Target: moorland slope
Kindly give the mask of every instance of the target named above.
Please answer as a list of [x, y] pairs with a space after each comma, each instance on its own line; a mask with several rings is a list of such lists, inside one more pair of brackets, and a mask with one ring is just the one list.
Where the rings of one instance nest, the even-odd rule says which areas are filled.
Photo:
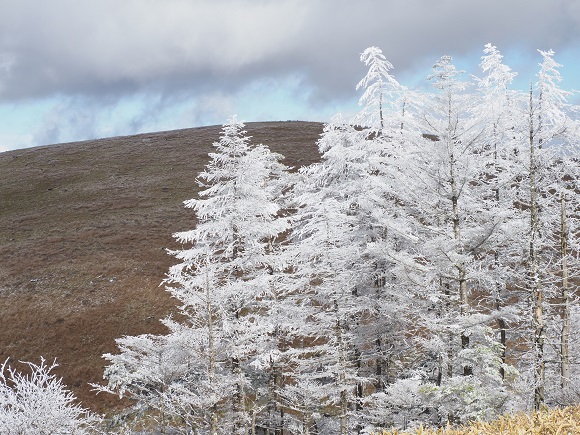
[[[160, 285], [174, 259], [166, 253], [166, 248], [178, 248], [172, 237], [173, 232], [191, 229], [195, 224], [194, 212], [183, 208], [182, 202], [197, 195], [196, 177], [208, 161], [213, 142], [219, 139], [220, 126], [214, 126], [46, 146], [0, 153], [0, 363], [6, 359], [38, 362], [40, 355], [49, 360], [58, 358], [58, 373], [83, 404], [100, 413], [123, 405], [113, 396], [93, 393], [88, 383], [101, 382], [105, 361], [100, 357], [104, 352], [116, 353], [115, 338], [127, 335], [165, 332], [160, 319], [174, 311], [175, 303]], [[284, 164], [295, 167], [310, 163], [318, 158], [316, 142], [322, 130], [322, 124], [302, 122], [247, 123], [247, 130], [254, 144], [263, 143], [286, 157]]]

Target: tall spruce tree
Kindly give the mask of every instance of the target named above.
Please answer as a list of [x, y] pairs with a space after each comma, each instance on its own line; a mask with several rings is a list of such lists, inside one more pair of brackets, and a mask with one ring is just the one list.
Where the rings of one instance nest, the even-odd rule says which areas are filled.
[[[556, 298], [563, 300], [563, 310], [559, 310], [562, 324], [560, 339], [560, 375], [564, 379], [569, 361], [566, 343], [568, 316], [566, 308], [569, 268], [572, 264], [567, 260], [573, 260], [568, 251], [566, 231], [568, 200], [575, 204], [578, 192], [576, 188], [571, 188], [570, 182], [576, 178], [575, 163], [571, 159], [578, 151], [577, 126], [573, 119], [574, 112], [578, 110], [567, 101], [571, 93], [560, 88], [561, 76], [559, 70], [561, 66], [553, 58], [555, 52], [538, 50], [542, 57], [536, 83], [530, 88], [527, 112], [528, 127], [527, 178], [529, 193], [527, 208], [529, 216], [527, 271], [526, 287], [532, 302], [531, 310], [533, 361], [533, 407], [538, 410], [546, 401], [546, 367], [547, 353], [552, 350], [545, 346], [558, 338], [548, 336], [555, 320], [550, 302]], [[555, 385], [567, 383], [555, 381]]]
[[[198, 198], [185, 201], [185, 206], [196, 211], [197, 223], [195, 229], [174, 234], [178, 242], [192, 246], [172, 253], [182, 262], [171, 267], [167, 278], [168, 290], [180, 303], [181, 320], [166, 319], [165, 323], [170, 329], [169, 337], [158, 339], [164, 342], [176, 342], [187, 354], [185, 367], [182, 363], [176, 375], [171, 376], [170, 383], [160, 394], [165, 411], [184, 420], [192, 429], [227, 434], [249, 433], [257, 405], [256, 385], [250, 378], [253, 372], [252, 363], [264, 350], [277, 345], [271, 341], [272, 331], [266, 315], [272, 295], [272, 246], [277, 236], [286, 229], [286, 221], [278, 216], [280, 208], [271, 196], [279, 191], [272, 178], [283, 173], [284, 167], [278, 162], [281, 156], [272, 153], [262, 146], [251, 147], [243, 124], [234, 118], [224, 125], [219, 142], [213, 143], [216, 151], [210, 154], [210, 161], [198, 179], [203, 189]], [[128, 365], [126, 355], [105, 355], [112, 362], [106, 373], [112, 388], [118, 391], [135, 392], [147, 379], [138, 363]], [[136, 355], [132, 360], [144, 363], [151, 353], [138, 347], [143, 337], [127, 337], [118, 342]], [[178, 364], [184, 359], [175, 359], [166, 364]]]
[[[486, 176], [494, 156], [486, 142], [486, 123], [479, 110], [482, 99], [470, 90], [472, 83], [462, 80], [463, 72], [456, 69], [450, 56], [443, 56], [434, 66], [429, 79], [437, 91], [423, 95], [422, 101], [410, 106], [420, 108], [405, 125], [405, 156], [400, 159], [401, 175], [399, 184], [402, 212], [414, 228], [413, 232], [420, 242], [415, 244], [416, 298], [424, 303], [417, 315], [422, 321], [416, 335], [416, 344], [424, 349], [422, 376], [431, 391], [425, 398], [439, 419], [452, 421], [493, 414], [506, 397], [500, 374], [500, 349], [488, 326], [494, 316], [479, 308], [477, 289], [492, 281], [490, 262], [490, 254], [497, 246], [507, 217], [491, 193]], [[469, 394], [451, 399], [449, 391], [477, 391], [488, 399], [476, 402]]]

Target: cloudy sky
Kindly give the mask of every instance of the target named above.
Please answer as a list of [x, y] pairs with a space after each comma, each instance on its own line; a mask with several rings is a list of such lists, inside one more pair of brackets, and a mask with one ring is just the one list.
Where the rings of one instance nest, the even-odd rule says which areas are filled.
[[403, 85], [421, 86], [433, 63], [443, 54], [452, 55], [458, 66], [476, 74], [483, 46], [490, 41], [500, 49], [511, 68], [519, 73], [521, 86], [533, 79], [540, 59], [536, 49], [555, 49], [557, 61], [563, 64], [564, 88], [580, 90], [580, 0], [18, 0], [0, 0], [0, 151], [52, 143], [223, 123], [233, 114], [246, 121], [271, 120], [327, 120], [336, 113], [351, 114], [357, 110], [358, 93], [353, 88], [366, 72], [358, 57], [367, 46], [377, 45], [395, 66], [394, 75]]

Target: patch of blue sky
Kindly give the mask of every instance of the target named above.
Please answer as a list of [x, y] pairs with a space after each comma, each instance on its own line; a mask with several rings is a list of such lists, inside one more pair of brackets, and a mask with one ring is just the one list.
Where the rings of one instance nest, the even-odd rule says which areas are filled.
[[562, 88], [571, 91], [575, 91], [574, 96], [570, 99], [573, 104], [580, 104], [580, 47], [576, 46], [562, 51], [561, 53], [556, 53], [554, 57], [558, 63], [562, 64], [561, 73], [563, 80], [561, 84]]
[[[530, 83], [535, 83], [543, 59], [541, 55], [537, 50], [517, 45], [514, 45], [504, 50], [500, 50], [503, 56], [503, 63], [510, 67], [517, 74], [512, 85], [513, 88], [528, 91]], [[554, 59], [561, 65], [560, 72], [563, 79], [560, 85], [563, 89], [567, 90], [580, 89], [580, 52], [577, 50], [565, 50], [561, 52], [555, 52]], [[482, 75], [479, 65], [482, 52], [478, 55], [474, 53], [471, 58], [478, 61], [471, 64], [477, 68], [474, 74], [480, 76]], [[548, 51], [550, 47], [539, 47], [540, 50]], [[469, 57], [461, 60], [469, 63]]]
[[254, 81], [233, 98], [240, 118], [258, 121], [265, 121], [274, 120], [281, 121], [294, 120], [326, 122], [339, 112], [346, 118], [351, 116], [357, 111], [357, 96], [353, 91], [353, 97], [346, 99], [336, 99], [322, 102], [317, 100], [313, 97], [314, 91], [300, 75], [290, 75], [281, 79], [267, 78]]
[[19, 148], [34, 146], [34, 133], [39, 123], [41, 123], [46, 114], [54, 104], [54, 99], [43, 99], [41, 100], [27, 100], [18, 102], [4, 103], [0, 103], [0, 122], [2, 126], [0, 130], [0, 151]]
[[[302, 120], [326, 122], [339, 112], [348, 120], [359, 110], [357, 103], [360, 93], [353, 90], [352, 96], [341, 99], [320, 101], [314, 97], [315, 91], [300, 73], [285, 76], [257, 78], [233, 93], [215, 90], [200, 94], [185, 91], [177, 97], [170, 97], [147, 90], [117, 98], [101, 99], [95, 97], [58, 95], [47, 98], [0, 104], [0, 151], [61, 142], [66, 142], [208, 125], [223, 124], [234, 114], [244, 121]], [[530, 80], [535, 81], [541, 57], [537, 51], [513, 45], [504, 51], [504, 62], [518, 73], [513, 88], [527, 90]], [[415, 60], [413, 67], [399, 72], [396, 65], [392, 73], [400, 83], [412, 89], [430, 87], [427, 78], [437, 58], [427, 58]], [[561, 73], [563, 78], [562, 87], [567, 90], [580, 89], [580, 49], [571, 48], [555, 54], [555, 60], [562, 64]], [[473, 50], [466, 54], [454, 57], [454, 65], [470, 74], [482, 75], [479, 65], [483, 50]], [[579, 100], [577, 93], [571, 102], [578, 104]]]
[[[529, 49], [522, 46], [514, 45], [504, 50], [500, 50], [503, 56], [503, 62], [517, 74], [512, 85], [512, 89], [527, 91], [531, 82], [535, 83], [542, 59], [540, 53], [535, 49]], [[580, 90], [580, 48], [572, 48], [559, 52], [555, 52], [554, 59], [561, 64], [560, 73], [563, 79], [560, 85], [564, 90]], [[403, 84], [413, 89], [430, 87], [426, 77], [431, 73], [431, 67], [439, 58], [430, 58], [415, 62], [414, 67], [402, 75], [402, 79], [398, 76], [395, 68], [393, 72], [396, 78]], [[482, 77], [483, 73], [480, 67], [483, 46], [481, 50], [472, 50], [465, 54], [457, 56], [450, 53], [453, 58], [453, 62], [457, 69], [465, 71], [464, 80], [469, 80], [469, 74], [478, 77]], [[580, 95], [575, 95], [573, 99], [575, 104], [580, 104]]]
[[11, 104], [0, 105], [3, 128], [0, 134], [0, 151], [43, 145], [149, 132], [221, 124], [225, 123], [233, 114], [246, 122], [259, 121], [287, 120], [328, 121], [340, 111], [347, 119], [357, 111], [357, 95], [353, 92], [353, 99], [316, 102], [312, 97], [313, 89], [308, 87], [300, 75], [289, 75], [285, 77], [256, 79], [232, 94], [227, 94], [218, 90], [201, 95], [191, 94], [174, 98], [151, 92], [141, 92], [110, 100], [102, 100], [85, 96], [60, 96]]

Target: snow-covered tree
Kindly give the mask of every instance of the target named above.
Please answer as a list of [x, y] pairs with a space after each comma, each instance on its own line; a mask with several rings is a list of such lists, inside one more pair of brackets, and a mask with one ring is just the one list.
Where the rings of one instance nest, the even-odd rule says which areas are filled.
[[[449, 326], [458, 321], [463, 324], [470, 310], [468, 296], [469, 269], [473, 259], [471, 254], [474, 232], [481, 231], [481, 223], [473, 220], [476, 216], [471, 216], [472, 208], [481, 197], [472, 188], [477, 180], [479, 162], [477, 158], [481, 128], [477, 120], [471, 116], [470, 109], [473, 103], [469, 96], [462, 93], [468, 85], [460, 79], [463, 71], [456, 70], [449, 56], [444, 56], [433, 66], [433, 74], [428, 78], [439, 92], [434, 96], [430, 96], [433, 102], [427, 106], [421, 119], [423, 128], [437, 139], [424, 138], [418, 153], [430, 154], [428, 161], [417, 154], [420, 182], [413, 187], [427, 200], [425, 193], [430, 197], [430, 219], [422, 226], [426, 249], [423, 254], [436, 271], [432, 278], [439, 287], [439, 298], [448, 307], [442, 317]], [[465, 330], [460, 332], [462, 349], [468, 348], [470, 334], [465, 324]], [[447, 358], [445, 375], [453, 377], [453, 360]], [[465, 364], [461, 369], [464, 375], [471, 375], [471, 367]], [[452, 346], [456, 339], [451, 332], [448, 345]], [[450, 347], [447, 354], [451, 356], [454, 350]]]
[[369, 72], [356, 87], [363, 90], [360, 113], [350, 123], [338, 116], [326, 125], [317, 144], [322, 160], [288, 176], [278, 157], [263, 146], [251, 146], [241, 123], [234, 119], [225, 125], [205, 170], [199, 175], [200, 197], [184, 202], [198, 217], [195, 229], [174, 234], [183, 248], [173, 252], [179, 263], [171, 268], [165, 284], [180, 305], [180, 316], [163, 320], [170, 332], [163, 336], [145, 335], [118, 339], [120, 354], [108, 355], [107, 390], [134, 397], [163, 426], [177, 425], [192, 433], [305, 433], [330, 434], [368, 433], [381, 427], [424, 423], [439, 424], [489, 418], [509, 408], [539, 407], [544, 403], [564, 403], [577, 393], [574, 359], [580, 340], [573, 330], [579, 319], [572, 284], [580, 273], [578, 240], [580, 212], [577, 109], [567, 102], [570, 94], [558, 87], [561, 79], [552, 51], [540, 52], [543, 59], [537, 82], [528, 93], [510, 89], [516, 74], [505, 64], [497, 48], [487, 43], [481, 61], [482, 77], [468, 80], [446, 55], [433, 65], [430, 90], [408, 92], [390, 73], [393, 67], [375, 46], [360, 55]]
[[223, 129], [219, 142], [214, 143], [216, 151], [210, 154], [210, 161], [198, 179], [203, 189], [198, 198], [185, 201], [185, 206], [195, 211], [198, 223], [194, 229], [174, 234], [181, 244], [192, 246], [173, 252], [180, 263], [171, 267], [166, 281], [170, 292], [180, 303], [181, 320], [165, 319], [171, 333], [166, 337], [145, 336], [125, 338], [119, 341], [122, 354], [105, 356], [113, 363], [107, 370], [110, 387], [120, 392], [138, 390], [134, 398], [139, 399], [151, 392], [155, 395], [154, 408], [176, 414], [194, 430], [207, 430], [211, 433], [247, 433], [252, 420], [253, 400], [257, 398], [256, 385], [251, 382], [252, 363], [260, 354], [276, 347], [277, 343], [272, 338], [272, 327], [267, 321], [267, 312], [273, 295], [272, 284], [273, 269], [276, 265], [272, 254], [275, 240], [286, 228], [286, 221], [278, 216], [280, 208], [272, 198], [281, 190], [274, 178], [283, 175], [284, 166], [279, 163], [280, 156], [271, 152], [264, 146], [251, 146], [242, 123], [233, 118]]
[[[480, 65], [484, 74], [483, 78], [477, 80], [482, 95], [478, 114], [483, 120], [485, 130], [483, 155], [487, 158], [487, 170], [480, 175], [481, 182], [488, 184], [491, 200], [495, 202], [493, 209], [503, 215], [502, 225], [492, 235], [492, 248], [485, 254], [494, 257], [485, 284], [480, 287], [492, 297], [488, 304], [494, 309], [498, 328], [502, 363], [506, 364], [508, 320], [502, 312], [506, 310], [505, 301], [511, 296], [508, 288], [513, 286], [518, 274], [513, 271], [520, 263], [521, 246], [515, 241], [523, 239], [524, 221], [522, 214], [514, 206], [518, 201], [514, 187], [522, 177], [518, 137], [514, 131], [519, 123], [519, 114], [518, 105], [521, 101], [520, 94], [508, 88], [517, 74], [508, 66], [503, 63], [503, 57], [497, 48], [491, 44], [486, 44]], [[505, 378], [505, 366], [500, 367], [500, 375]]]
[[[526, 289], [532, 302], [531, 308], [533, 360], [533, 405], [536, 410], [545, 403], [546, 367], [546, 342], [549, 326], [547, 310], [549, 299], [553, 297], [557, 287], [561, 288], [562, 295], [567, 299], [566, 292], [567, 283], [561, 278], [569, 274], [568, 261], [571, 257], [562, 251], [567, 241], [561, 228], [565, 221], [567, 201], [577, 202], [577, 191], [572, 180], [576, 179], [576, 163], [570, 158], [578, 152], [577, 125], [572, 118], [575, 108], [566, 101], [571, 93], [558, 87], [562, 79], [559, 71], [560, 65], [553, 58], [555, 52], [538, 50], [543, 58], [535, 85], [530, 87], [528, 106], [526, 111], [527, 127], [527, 167], [526, 180], [529, 193], [526, 207], [529, 217]], [[564, 342], [564, 357], [561, 361], [561, 367], [566, 367], [566, 347]], [[564, 333], [562, 337], [566, 335], [566, 314], [563, 318]]]
[[[401, 210], [419, 242], [414, 244], [407, 265], [415, 268], [415, 300], [423, 302], [416, 315], [421, 321], [416, 333], [416, 346], [424, 350], [421, 366], [416, 373], [422, 373], [423, 380], [439, 391], [457, 390], [459, 384], [468, 389], [477, 387], [505, 395], [501, 377], [488, 377], [478, 367], [472, 355], [488, 354], [488, 360], [494, 360], [502, 350], [491, 343], [487, 327], [496, 317], [487, 309], [482, 311], [478, 298], [498, 281], [500, 274], [493, 254], [499, 246], [509, 244], [513, 212], [501, 208], [508, 201], [498, 202], [493, 191], [493, 168], [498, 158], [497, 149], [490, 146], [488, 122], [481, 109], [482, 98], [471, 90], [472, 83], [463, 80], [463, 71], [457, 70], [449, 56], [443, 56], [434, 66], [429, 79], [436, 91], [424, 94], [422, 103], [413, 105], [419, 109], [405, 129], [404, 138], [405, 154], [399, 159], [400, 173], [398, 186]], [[434, 406], [439, 418], [466, 419], [468, 413], [452, 414]], [[457, 375], [466, 379], [456, 380]]]
[[[191, 382], [203, 382], [204, 374], [199, 363], [197, 354], [193, 351], [195, 347], [190, 344], [191, 339], [173, 331], [169, 335], [146, 335], [120, 337], [116, 341], [120, 354], [107, 354], [103, 356], [109, 363], [104, 372], [104, 378], [108, 380], [106, 386], [95, 385], [97, 391], [117, 394], [121, 397], [129, 397], [136, 401], [133, 413], [136, 419], [149, 412], [155, 410], [151, 418], [156, 421], [161, 431], [172, 425], [173, 420], [189, 413], [179, 409], [182, 401], [175, 398], [182, 393], [181, 388]], [[200, 420], [206, 422], [211, 421], [211, 416], [197, 414], [194, 420], [184, 418], [186, 425], [194, 427]], [[216, 402], [214, 393], [209, 399], [201, 398], [195, 408], [202, 409], [209, 401]], [[189, 402], [194, 402], [193, 398], [189, 396]]]
[[[354, 365], [353, 342], [354, 338], [353, 331], [363, 306], [362, 299], [365, 295], [357, 295], [357, 289], [368, 275], [366, 262], [362, 261], [362, 244], [357, 209], [362, 206], [357, 200], [371, 185], [363, 186], [367, 173], [365, 153], [357, 141], [364, 141], [364, 136], [342, 121], [337, 120], [332, 124], [327, 126], [319, 144], [323, 157], [323, 163], [312, 165], [301, 172], [302, 178], [294, 189], [297, 211], [294, 217], [295, 222], [291, 238], [292, 244], [286, 254], [294, 268], [292, 283], [296, 288], [297, 303], [304, 307], [301, 328], [295, 332], [298, 338], [308, 343], [302, 348], [303, 356], [298, 354], [296, 376], [301, 384], [315, 386], [311, 391], [321, 408], [337, 406], [336, 413], [340, 423], [337, 433], [346, 434], [351, 430], [347, 420], [348, 413], [355, 400], [354, 393], [358, 380]], [[324, 338], [320, 337], [321, 331], [327, 331]]]
[[384, 129], [386, 123], [391, 123], [394, 121], [390, 112], [399, 110], [398, 104], [405, 90], [389, 72], [394, 67], [385, 57], [379, 47], [368, 47], [360, 56], [360, 60], [368, 67], [367, 75], [357, 84], [356, 89], [364, 89], [364, 93], [359, 100], [359, 104], [363, 108], [355, 117], [353, 122], [380, 132]]
[[8, 365], [7, 359], [0, 368], [0, 433], [8, 435], [77, 434], [93, 433], [100, 421], [100, 417], [90, 412], [77, 403], [75, 397], [55, 374], [51, 373], [56, 366], [56, 362], [48, 365], [42, 357], [39, 365], [30, 362], [24, 363], [28, 366], [29, 372], [21, 372]]
[[[389, 194], [394, 181], [388, 162], [393, 161], [399, 141], [393, 141], [391, 135], [369, 135], [368, 130], [354, 128], [337, 115], [326, 127], [318, 143], [322, 161], [301, 170], [299, 179], [292, 191], [296, 209], [289, 246], [286, 252], [287, 261], [294, 269], [289, 279], [291, 288], [297, 289], [287, 301], [303, 309], [303, 322], [292, 333], [305, 344], [300, 350], [290, 350], [297, 357], [295, 376], [303, 392], [310, 391], [312, 395], [305, 403], [317, 402], [336, 411], [337, 433], [348, 433], [361, 428], [369, 400], [363, 400], [367, 389], [382, 389], [388, 377], [394, 375], [392, 365], [401, 348], [405, 321], [395, 313], [406, 303], [402, 285], [397, 286], [391, 277], [390, 260], [384, 256], [392, 240], [405, 238], [400, 234], [391, 235], [397, 213], [394, 197]], [[321, 338], [320, 331], [330, 332]]]

